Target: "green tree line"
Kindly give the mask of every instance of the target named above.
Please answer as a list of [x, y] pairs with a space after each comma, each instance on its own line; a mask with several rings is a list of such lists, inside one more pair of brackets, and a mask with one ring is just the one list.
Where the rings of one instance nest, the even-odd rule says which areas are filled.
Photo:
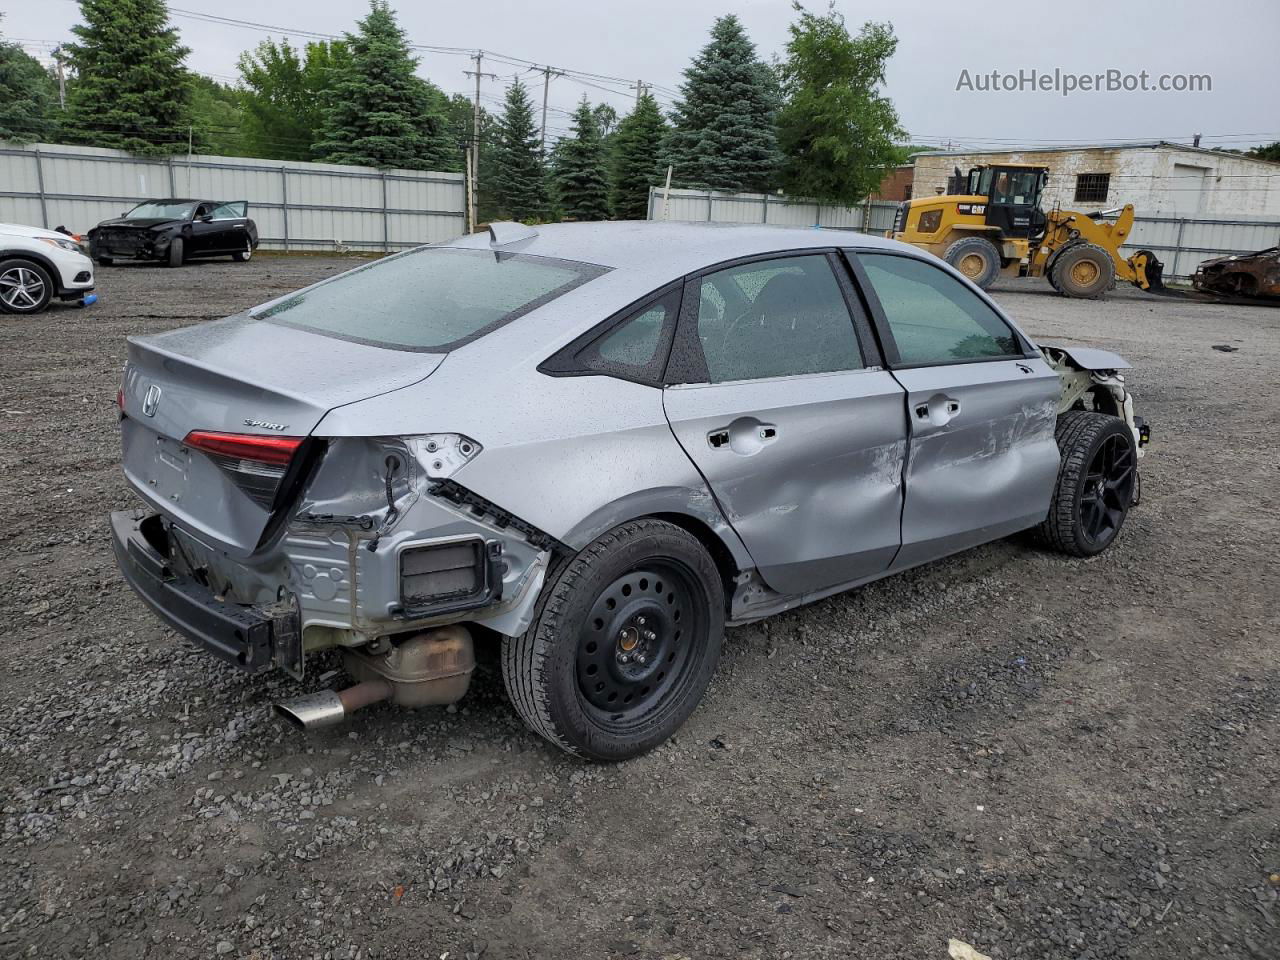
[[[683, 75], [678, 98], [667, 112], [643, 89], [626, 117], [584, 97], [571, 116], [572, 132], [545, 146], [530, 92], [518, 79], [510, 84], [500, 111], [481, 110], [478, 131], [472, 102], [416, 75], [420, 63], [386, 0], [371, 0], [369, 12], [340, 40], [293, 44], [269, 39], [239, 56], [239, 81], [232, 86], [191, 72], [164, 0], [79, 0], [82, 22], [71, 28], [76, 40], [59, 51], [65, 83], [65, 106], [55, 76], [16, 44], [0, 41], [0, 138], [24, 141], [55, 140], [162, 155], [184, 151], [408, 169], [462, 171], [468, 144], [477, 146], [480, 217], [529, 220], [645, 218], [649, 188], [671, 170], [674, 185], [731, 191], [785, 192], [833, 203], [856, 204], [874, 189], [887, 169], [909, 153], [894, 105], [884, 93], [886, 68], [898, 45], [891, 24], [871, 22], [853, 32], [833, 6], [814, 14], [796, 2], [783, 57], [765, 64], [736, 15], [721, 16]], [[1249, 152], [1273, 160], [1280, 143]]]

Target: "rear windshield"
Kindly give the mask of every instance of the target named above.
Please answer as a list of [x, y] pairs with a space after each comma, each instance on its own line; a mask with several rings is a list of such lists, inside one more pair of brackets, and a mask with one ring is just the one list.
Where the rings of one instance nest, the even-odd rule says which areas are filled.
[[426, 352], [445, 352], [477, 338], [606, 272], [608, 267], [527, 255], [451, 248], [423, 247], [380, 260], [303, 290], [253, 314], [259, 319], [371, 345]]

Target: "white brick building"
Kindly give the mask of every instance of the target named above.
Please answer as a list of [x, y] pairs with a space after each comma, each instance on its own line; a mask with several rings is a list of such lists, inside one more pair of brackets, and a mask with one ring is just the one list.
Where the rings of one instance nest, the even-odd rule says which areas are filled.
[[934, 151], [915, 154], [912, 197], [923, 198], [944, 190], [956, 166], [964, 173], [979, 164], [1020, 163], [1048, 166], [1050, 178], [1042, 205], [1047, 209], [1055, 204], [1085, 212], [1132, 203], [1138, 216], [1174, 216], [1191, 218], [1280, 217], [1280, 164], [1229, 153], [1160, 141], [1092, 146], [1054, 147], [1000, 151]]

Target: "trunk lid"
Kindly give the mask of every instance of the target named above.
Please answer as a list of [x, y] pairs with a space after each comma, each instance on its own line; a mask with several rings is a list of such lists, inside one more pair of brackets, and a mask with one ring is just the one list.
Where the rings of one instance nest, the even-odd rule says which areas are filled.
[[152, 336], [129, 338], [129, 359], [122, 388], [122, 434], [124, 471], [131, 484], [150, 504], [206, 543], [241, 558], [253, 553], [273, 513], [237, 483], [225, 460], [193, 448], [183, 441], [194, 431], [269, 437], [308, 437], [328, 410], [404, 387], [425, 378], [438, 367], [444, 355], [379, 348], [240, 316]]

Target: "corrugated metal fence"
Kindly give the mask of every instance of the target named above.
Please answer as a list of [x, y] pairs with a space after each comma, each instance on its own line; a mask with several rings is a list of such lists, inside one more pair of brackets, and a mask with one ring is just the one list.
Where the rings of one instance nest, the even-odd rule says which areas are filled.
[[463, 174], [377, 169], [338, 165], [199, 155], [141, 159], [118, 150], [46, 144], [21, 145], [0, 141], [0, 221], [53, 227], [61, 225], [80, 233], [147, 198], [182, 197], [218, 200], [247, 200], [265, 248], [313, 250], [337, 249], [394, 250], [451, 238], [466, 233]]
[[648, 217], [652, 220], [665, 220], [767, 224], [780, 226], [823, 227], [881, 234], [891, 227], [897, 203], [890, 201], [870, 201], [852, 208], [823, 204], [808, 200], [757, 193], [729, 193], [714, 191], [671, 188], [668, 197], [663, 187], [650, 187]]
[[[881, 234], [891, 228], [898, 203], [889, 201], [869, 201], [852, 208], [823, 205], [812, 201], [754, 193], [732, 193], [672, 188], [666, 200], [662, 186], [649, 188], [649, 219], [823, 227]], [[1140, 249], [1152, 250], [1165, 264], [1165, 277], [1189, 278], [1202, 261], [1226, 255], [1251, 252], [1280, 244], [1280, 220], [1273, 218], [1242, 217], [1231, 219], [1189, 218], [1138, 216], [1125, 251], [1129, 255]]]

